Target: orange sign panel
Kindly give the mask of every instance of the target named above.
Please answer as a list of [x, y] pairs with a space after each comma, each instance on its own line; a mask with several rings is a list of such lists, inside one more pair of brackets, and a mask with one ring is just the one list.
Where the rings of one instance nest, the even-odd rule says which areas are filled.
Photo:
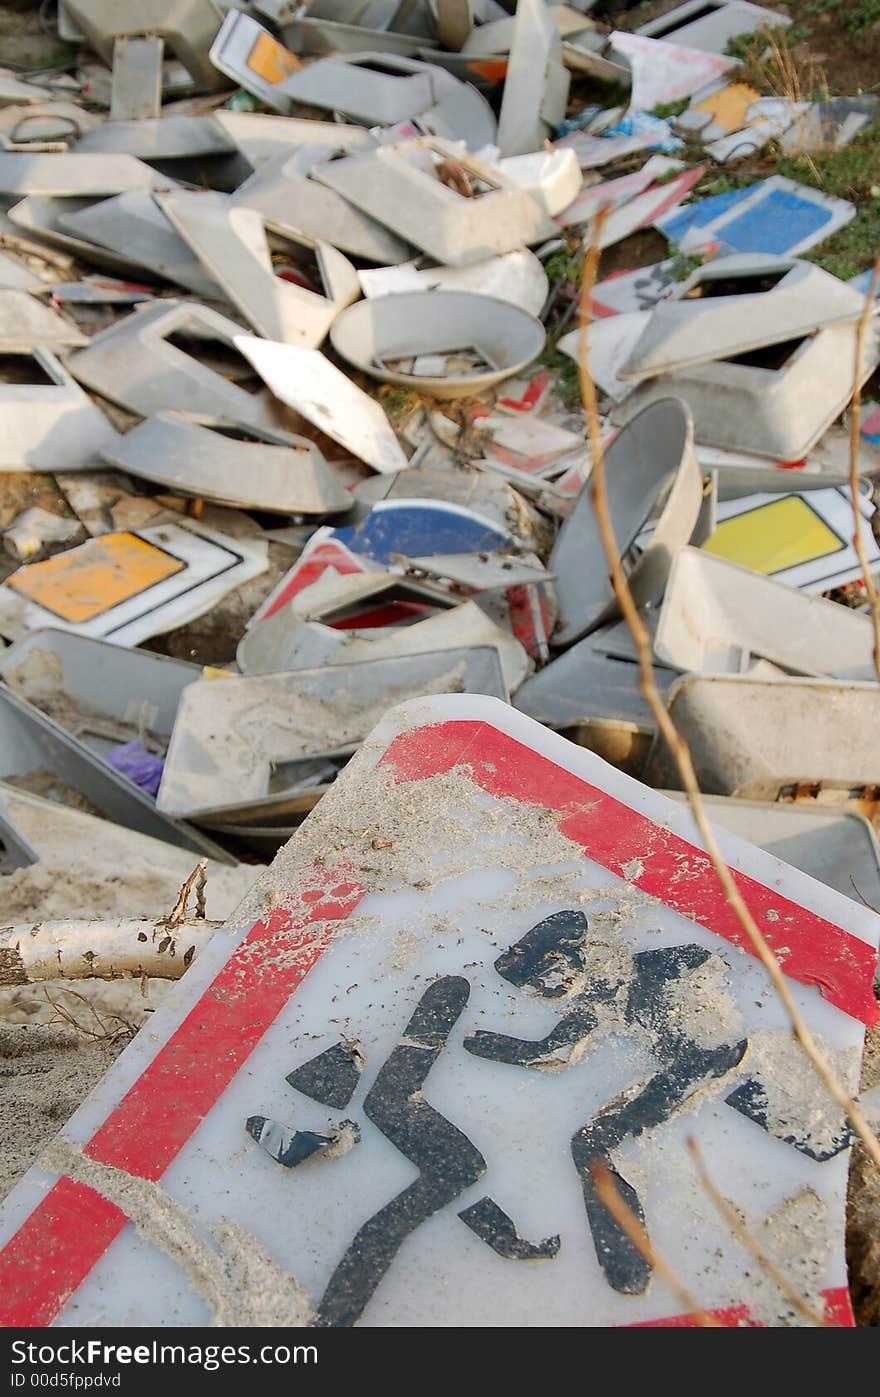
[[187, 566], [184, 562], [134, 534], [125, 532], [106, 535], [44, 561], [24, 567], [7, 579], [7, 585], [66, 622], [80, 623], [89, 621], [183, 570]]
[[270, 34], [263, 32], [256, 40], [247, 60], [247, 66], [255, 73], [269, 83], [279, 83], [302, 67], [295, 54], [279, 43]]

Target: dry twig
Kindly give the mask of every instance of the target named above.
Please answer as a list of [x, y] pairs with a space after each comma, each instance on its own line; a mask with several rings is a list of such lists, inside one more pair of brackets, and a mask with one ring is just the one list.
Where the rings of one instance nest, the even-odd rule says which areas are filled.
[[655, 681], [650, 636], [641, 618], [626, 579], [610, 515], [596, 392], [589, 366], [588, 330], [590, 321], [590, 298], [598, 264], [602, 229], [609, 209], [604, 205], [592, 228], [592, 240], [584, 262], [580, 301], [581, 336], [578, 366], [581, 391], [587, 413], [592, 460], [592, 495], [600, 534], [610, 570], [614, 592], [636, 645], [640, 676], [640, 689], [675, 760], [704, 848], [715, 870], [728, 903], [745, 932], [757, 958], [762, 962], [790, 1019], [795, 1037], [829, 1092], [843, 1110], [876, 1166], [880, 1169], [880, 1143], [857, 1104], [850, 1097], [820, 1049], [796, 1003], [775, 954], [760, 931], [722, 855], [713, 830], [706, 815], [689, 748], [679, 734], [663, 702]]
[[[84, 996], [72, 990], [67, 990], [68, 995], [80, 1001], [92, 1016], [99, 1027], [96, 1031], [77, 1018], [68, 1008], [52, 997], [44, 986], [44, 996], [55, 1012], [49, 1023], [59, 1022], [67, 1024], [77, 1032], [96, 1041], [107, 1041], [112, 1042], [123, 1036], [133, 1037], [137, 1028], [119, 1015], [112, 1014], [107, 1018], [100, 1014], [95, 1006]], [[115, 1021], [120, 1026], [113, 1029], [110, 1025]]]
[[207, 860], [202, 859], [196, 866], [183, 884], [174, 907], [167, 920], [167, 925], [172, 928], [187, 919], [187, 906], [191, 895], [195, 890], [196, 904], [196, 918], [201, 919], [205, 917], [205, 901], [204, 892], [207, 881]]
[[750, 1232], [734, 1207], [721, 1193], [712, 1180], [696, 1141], [693, 1137], [688, 1137], [686, 1143], [695, 1163], [700, 1184], [743, 1247], [749, 1252], [786, 1298], [794, 1310], [811, 1324], [818, 1327], [827, 1327], [824, 1318], [807, 1303], [779, 1269]]
[[699, 1305], [670, 1265], [652, 1244], [644, 1227], [620, 1195], [610, 1170], [601, 1161], [596, 1161], [590, 1169], [598, 1196], [630, 1241], [656, 1273], [675, 1294], [686, 1311], [693, 1314], [698, 1325], [705, 1327], [721, 1327], [713, 1317]]

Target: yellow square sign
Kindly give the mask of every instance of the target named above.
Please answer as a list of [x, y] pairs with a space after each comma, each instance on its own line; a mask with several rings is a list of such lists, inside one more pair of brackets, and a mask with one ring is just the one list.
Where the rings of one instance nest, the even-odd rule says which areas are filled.
[[792, 495], [764, 504], [720, 522], [704, 547], [706, 551], [765, 575], [773, 575], [798, 565], [826, 557], [843, 549], [846, 544], [802, 497]]
[[266, 32], [262, 32], [258, 37], [251, 50], [247, 60], [248, 68], [267, 82], [274, 84], [282, 81], [293, 73], [300, 70], [302, 66], [295, 55]]
[[90, 621], [185, 569], [186, 563], [134, 534], [124, 532], [105, 535], [82, 546], [57, 555], [45, 561], [26, 566], [8, 578], [6, 584], [63, 621], [74, 624]]

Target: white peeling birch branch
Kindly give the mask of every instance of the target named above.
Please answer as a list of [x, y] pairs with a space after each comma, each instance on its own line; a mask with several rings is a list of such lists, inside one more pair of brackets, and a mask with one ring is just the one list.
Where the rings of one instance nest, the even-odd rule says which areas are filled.
[[199, 918], [171, 923], [168, 917], [113, 920], [49, 920], [0, 930], [0, 987], [29, 984], [37, 981], [64, 979], [141, 977], [178, 979], [223, 923]]

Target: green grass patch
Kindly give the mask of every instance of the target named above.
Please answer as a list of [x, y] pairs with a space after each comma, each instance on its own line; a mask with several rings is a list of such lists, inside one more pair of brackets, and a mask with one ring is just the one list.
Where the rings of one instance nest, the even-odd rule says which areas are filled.
[[551, 286], [554, 287], [558, 284], [573, 284], [577, 286], [580, 282], [584, 250], [579, 246], [569, 250], [561, 251], [551, 256], [545, 264], [545, 271]]
[[556, 374], [554, 390], [566, 409], [570, 411], [582, 407], [577, 364], [568, 356], [554, 349], [548, 349], [540, 356], [539, 363]]
[[803, 11], [810, 15], [832, 14], [841, 21], [852, 34], [861, 34], [880, 23], [880, 0], [840, 0], [809, 0], [803, 7]]

